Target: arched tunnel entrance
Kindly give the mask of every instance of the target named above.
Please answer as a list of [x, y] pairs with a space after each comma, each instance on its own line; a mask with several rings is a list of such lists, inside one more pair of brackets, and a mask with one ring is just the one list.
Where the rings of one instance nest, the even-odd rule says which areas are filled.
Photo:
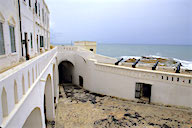
[[72, 83], [73, 77], [72, 79], [74, 66], [71, 62], [67, 61], [62, 61], [59, 65], [58, 67], [59, 71], [59, 84], [68, 83]]

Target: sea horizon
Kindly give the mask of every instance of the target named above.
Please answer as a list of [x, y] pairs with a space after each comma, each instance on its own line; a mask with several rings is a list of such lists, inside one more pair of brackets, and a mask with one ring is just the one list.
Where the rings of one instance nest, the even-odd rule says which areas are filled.
[[[103, 42], [105, 43], [101, 42], [97, 42], [97, 45], [117, 45], [115, 44], [122, 45], [169, 45], [184, 46], [192, 46], [192, 43], [190, 44], [185, 43], [187, 44], [175, 44], [169, 43], [171, 44], [163, 43], [155, 43], [157, 44], [150, 43], [109, 43]], [[53, 45], [73, 45], [74, 43], [75, 42], [70, 43], [66, 42], [68, 43], [64, 42], [66, 43], [60, 42], [56, 43], [50, 43]]]
[[177, 45], [165, 44], [167, 45], [159, 44], [136, 44], [98, 44], [97, 47], [97, 54], [100, 54], [106, 56], [113, 57], [119, 59], [123, 58], [125, 60], [132, 58], [134, 58], [138, 59], [144, 57], [162, 58], [175, 61], [182, 64], [183, 68], [192, 70], [192, 45]]
[[[188, 69], [192, 70], [192, 45], [186, 44], [132, 44], [114, 43], [97, 43], [97, 52], [95, 53], [102, 55], [111, 57], [119, 59], [121, 58], [125, 58], [123, 59], [126, 60], [130, 58], [141, 58], [142, 56], [149, 57], [166, 58], [164, 59], [174, 60], [174, 61], [182, 63], [183, 67]], [[69, 44], [65, 44], [61, 43], [63, 44], [55, 44], [58, 45], [73, 45], [73, 43]]]

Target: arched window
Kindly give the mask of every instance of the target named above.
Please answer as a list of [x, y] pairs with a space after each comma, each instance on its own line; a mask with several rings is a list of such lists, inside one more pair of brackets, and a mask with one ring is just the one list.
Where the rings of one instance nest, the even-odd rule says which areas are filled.
[[36, 79], [37, 77], [37, 64], [36, 66]]
[[34, 69], [32, 69], [32, 81], [34, 84]]
[[3, 88], [2, 95], [1, 94], [2, 107], [3, 117], [9, 116], [8, 115], [8, 111], [7, 98], [7, 94], [5, 88]]
[[25, 94], [25, 82], [23, 74], [22, 76], [22, 83], [23, 95]]
[[19, 103], [18, 102], [18, 97], [17, 84], [15, 79], [14, 84], [14, 94], [15, 104]]
[[28, 88], [30, 88], [30, 74], [28, 70]]

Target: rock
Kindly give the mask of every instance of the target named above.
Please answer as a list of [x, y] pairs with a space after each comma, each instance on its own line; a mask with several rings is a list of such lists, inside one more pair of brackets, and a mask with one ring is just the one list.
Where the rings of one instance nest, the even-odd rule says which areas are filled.
[[163, 123], [162, 128], [172, 128], [168, 126], [169, 125], [164, 124]]

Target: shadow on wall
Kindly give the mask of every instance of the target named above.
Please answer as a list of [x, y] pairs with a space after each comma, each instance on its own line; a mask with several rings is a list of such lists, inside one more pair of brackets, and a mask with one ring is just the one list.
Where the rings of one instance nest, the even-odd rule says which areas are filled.
[[59, 65], [58, 67], [59, 71], [59, 84], [68, 83], [72, 83], [72, 79], [74, 79], [72, 77], [74, 66], [71, 62], [67, 61], [62, 61]]

